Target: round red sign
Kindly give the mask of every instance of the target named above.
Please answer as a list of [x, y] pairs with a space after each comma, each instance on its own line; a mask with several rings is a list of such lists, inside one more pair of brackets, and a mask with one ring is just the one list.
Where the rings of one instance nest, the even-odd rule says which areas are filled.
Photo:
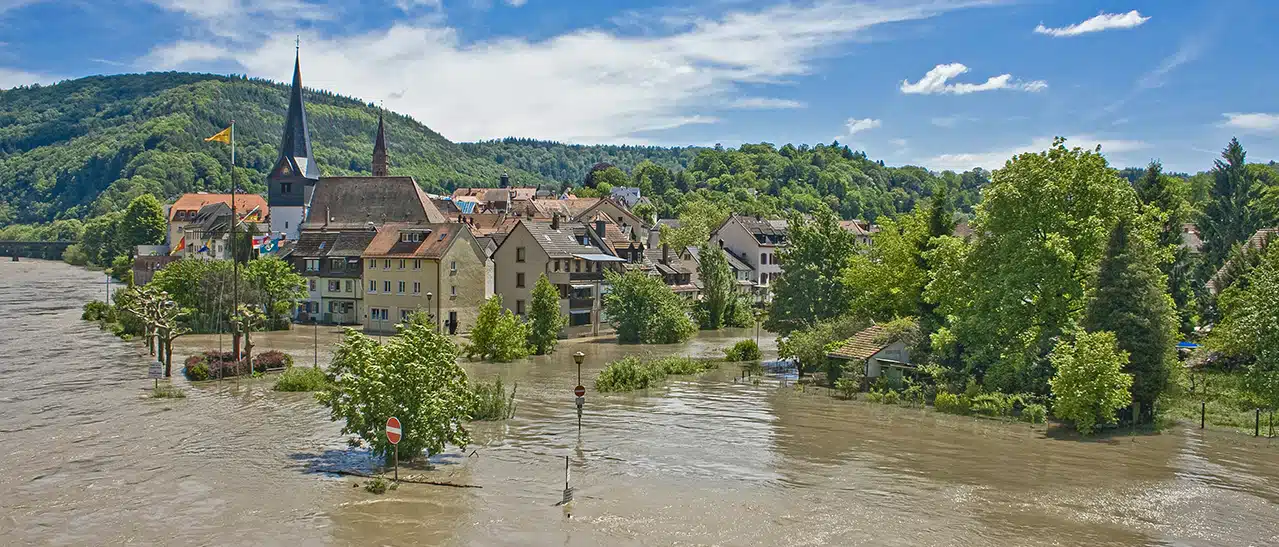
[[584, 386], [579, 385], [575, 387], [574, 392], [575, 396], [579, 397], [583, 397], [585, 393], [585, 389]]
[[388, 441], [392, 444], [398, 444], [402, 437], [402, 433], [400, 421], [394, 417], [389, 417], [386, 423], [386, 433]]

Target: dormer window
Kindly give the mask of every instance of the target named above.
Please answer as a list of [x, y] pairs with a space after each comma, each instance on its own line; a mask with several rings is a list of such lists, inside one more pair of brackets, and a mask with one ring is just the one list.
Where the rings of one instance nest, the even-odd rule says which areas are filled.
[[292, 183], [281, 183], [281, 192], [285, 194], [287, 194], [291, 193], [291, 191]]
[[428, 231], [413, 230], [415, 231], [401, 231], [401, 242], [408, 243], [419, 243], [423, 241], [424, 234], [430, 233]]

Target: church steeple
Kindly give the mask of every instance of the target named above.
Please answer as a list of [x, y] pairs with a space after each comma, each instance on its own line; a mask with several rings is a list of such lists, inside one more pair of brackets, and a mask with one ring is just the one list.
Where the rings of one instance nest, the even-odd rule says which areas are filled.
[[280, 154], [272, 174], [279, 176], [291, 175], [317, 181], [321, 175], [313, 157], [302, 93], [303, 88], [300, 72], [300, 56], [295, 58], [295, 67], [293, 76], [291, 93], [280, 148]]
[[373, 177], [385, 177], [389, 176], [387, 153], [383, 115], [379, 110], [378, 127], [373, 151], [372, 170]]

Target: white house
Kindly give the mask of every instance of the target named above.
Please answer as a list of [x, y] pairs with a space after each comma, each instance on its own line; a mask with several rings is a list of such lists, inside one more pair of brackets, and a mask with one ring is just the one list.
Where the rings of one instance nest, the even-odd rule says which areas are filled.
[[719, 246], [752, 269], [750, 280], [754, 283], [757, 297], [765, 301], [769, 299], [771, 283], [781, 274], [782, 269], [776, 253], [786, 243], [788, 227], [786, 220], [768, 220], [757, 217], [742, 216], [733, 214], [711, 233], [711, 242]]

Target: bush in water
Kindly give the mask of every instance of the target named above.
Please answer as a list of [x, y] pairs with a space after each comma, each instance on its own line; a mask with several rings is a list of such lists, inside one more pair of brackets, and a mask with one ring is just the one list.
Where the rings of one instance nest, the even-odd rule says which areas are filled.
[[723, 350], [726, 356], [726, 360], [731, 362], [750, 361], [758, 361], [762, 356], [759, 348], [754, 340], [747, 339], [740, 341], [731, 347]]
[[311, 392], [323, 390], [327, 385], [327, 379], [321, 369], [312, 367], [290, 367], [281, 374], [273, 388], [275, 391], [288, 392]]
[[271, 350], [259, 354], [253, 357], [253, 367], [254, 371], [262, 372], [272, 369], [290, 368], [293, 364], [293, 359], [291, 355], [278, 350]]
[[1023, 410], [1021, 415], [1023, 420], [1033, 424], [1037, 424], [1044, 423], [1046, 420], [1047, 410], [1045, 406], [1037, 403], [1027, 405]]
[[513, 386], [509, 396], [505, 393], [501, 378], [497, 377], [493, 382], [478, 382], [471, 387], [476, 396], [475, 401], [471, 414], [471, 420], [486, 421], [497, 421], [513, 418], [515, 410], [515, 395], [517, 386]]
[[659, 385], [668, 375], [687, 375], [699, 373], [717, 366], [715, 362], [682, 357], [668, 357], [644, 362], [632, 355], [620, 360], [609, 363], [596, 379], [596, 389], [601, 392], [618, 392], [645, 389]]
[[937, 411], [945, 413], [963, 415], [968, 414], [970, 406], [969, 401], [966, 396], [957, 395], [944, 391], [939, 391], [936, 395], [934, 402], [934, 407]]

